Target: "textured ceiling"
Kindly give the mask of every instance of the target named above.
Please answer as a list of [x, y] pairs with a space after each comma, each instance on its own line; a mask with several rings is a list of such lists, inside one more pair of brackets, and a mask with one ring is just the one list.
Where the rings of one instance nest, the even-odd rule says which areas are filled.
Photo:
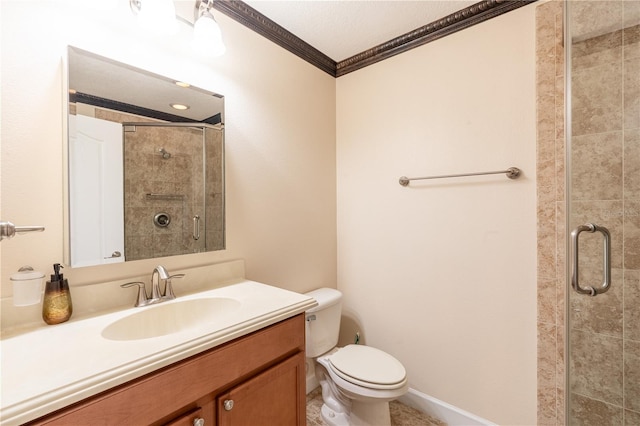
[[341, 61], [448, 15], [476, 3], [476, 1], [452, 0], [418, 0], [414, 1], [396, 0], [370, 0], [366, 1], [352, 0], [335, 1], [331, 0], [244, 0], [245, 3], [337, 62]]

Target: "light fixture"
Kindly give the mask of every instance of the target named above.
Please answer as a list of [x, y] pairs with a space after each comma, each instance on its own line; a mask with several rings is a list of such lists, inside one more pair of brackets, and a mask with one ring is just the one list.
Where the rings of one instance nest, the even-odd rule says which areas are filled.
[[222, 39], [221, 31], [211, 12], [214, 0], [198, 0], [196, 3], [196, 9], [193, 40], [192, 41], [192, 48], [199, 54], [206, 57], [213, 57], [223, 55], [226, 49]]
[[171, 103], [170, 106], [175, 109], [178, 110], [187, 110], [191, 107], [190, 106], [183, 104], [175, 103]]
[[136, 14], [139, 25], [146, 30], [158, 35], [167, 34], [175, 34], [178, 30], [175, 7], [173, 0], [129, 0], [130, 8]]

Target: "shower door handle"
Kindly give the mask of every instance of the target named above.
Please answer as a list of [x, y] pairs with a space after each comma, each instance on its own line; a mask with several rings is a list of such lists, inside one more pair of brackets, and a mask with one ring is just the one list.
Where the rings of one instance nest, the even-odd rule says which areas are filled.
[[[606, 292], [609, 288], [611, 284], [611, 238], [609, 230], [605, 227], [589, 223], [587, 224], [576, 227], [571, 233], [572, 271], [571, 284], [574, 290], [580, 294], [585, 294], [593, 296]], [[597, 231], [603, 235], [603, 281], [600, 287], [595, 287], [591, 286], [581, 287], [579, 280], [579, 237], [580, 233], [585, 232], [593, 233]]]
[[200, 236], [200, 216], [198, 215], [194, 215], [193, 220], [193, 233], [192, 235], [194, 240], [199, 240]]

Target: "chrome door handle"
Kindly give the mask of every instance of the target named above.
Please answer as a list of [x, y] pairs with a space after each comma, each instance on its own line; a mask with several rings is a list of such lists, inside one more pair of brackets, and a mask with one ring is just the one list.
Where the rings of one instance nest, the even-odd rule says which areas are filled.
[[193, 218], [193, 239], [195, 240], [199, 240], [200, 236], [200, 216], [196, 214]]
[[[580, 294], [585, 294], [593, 296], [606, 292], [609, 288], [611, 284], [611, 238], [609, 230], [605, 227], [590, 223], [578, 226], [571, 232], [572, 268], [572, 273], [571, 284], [574, 290]], [[580, 233], [585, 232], [593, 233], [597, 231], [603, 235], [603, 281], [600, 287], [596, 287], [590, 286], [582, 287], [579, 282], [579, 237]]]
[[111, 256], [105, 257], [104, 258], [104, 259], [117, 258], [121, 257], [122, 255], [120, 251], [114, 251]]

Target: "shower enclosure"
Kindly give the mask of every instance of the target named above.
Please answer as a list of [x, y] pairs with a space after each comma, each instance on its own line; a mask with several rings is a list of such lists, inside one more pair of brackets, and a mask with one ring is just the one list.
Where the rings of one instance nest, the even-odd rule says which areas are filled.
[[567, 280], [569, 284], [566, 303], [566, 423], [572, 425], [640, 425], [640, 1], [565, 1], [565, 94], [566, 108], [565, 131], [566, 142]]
[[126, 260], [133, 260], [201, 252], [224, 247], [223, 231], [222, 162], [221, 127], [200, 123], [168, 123], [144, 122], [140, 123], [123, 123], [124, 191], [124, 241]]

